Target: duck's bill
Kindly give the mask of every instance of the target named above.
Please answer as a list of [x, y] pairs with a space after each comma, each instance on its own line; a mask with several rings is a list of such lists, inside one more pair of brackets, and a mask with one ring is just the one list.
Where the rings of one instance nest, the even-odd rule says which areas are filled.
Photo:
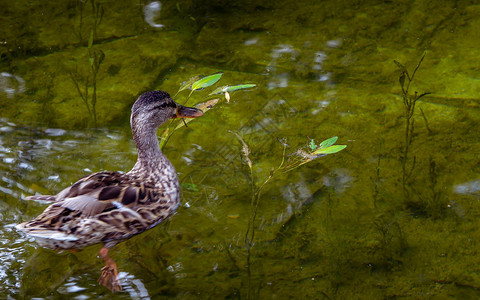
[[187, 107], [177, 104], [177, 108], [176, 112], [172, 118], [195, 118], [199, 117], [203, 115], [203, 111], [199, 109], [190, 107]]

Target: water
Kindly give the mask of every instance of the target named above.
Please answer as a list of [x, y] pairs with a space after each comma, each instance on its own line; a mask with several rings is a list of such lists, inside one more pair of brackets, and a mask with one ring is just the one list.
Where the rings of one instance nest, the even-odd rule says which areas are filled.
[[[479, 297], [478, 263], [479, 169], [480, 149], [478, 127], [480, 116], [477, 61], [479, 5], [465, 2], [406, 1], [386, 2], [362, 1], [282, 2], [228, 3], [96, 1], [53, 3], [17, 1], [5, 3], [1, 29], [0, 104], [0, 298], [74, 299], [225, 298], [374, 299], [451, 297], [465, 299]], [[44, 249], [14, 230], [14, 225], [33, 218], [43, 210], [46, 204], [22, 200], [33, 193], [55, 193], [88, 173], [105, 170], [129, 171], [137, 158], [128, 123], [131, 104], [141, 92], [158, 88], [174, 95], [182, 83], [195, 76], [225, 72], [217, 86], [250, 83], [258, 84], [253, 90], [233, 92], [229, 104], [223, 99], [202, 117], [175, 132], [164, 151], [178, 171], [183, 187], [181, 208], [166, 223], [116, 246], [110, 253], [118, 264], [124, 292], [113, 295], [96, 282], [103, 262], [97, 255], [100, 244], [76, 253], [58, 253]], [[315, 160], [287, 174], [278, 174], [263, 187], [256, 215], [254, 244], [249, 252], [244, 240], [251, 214], [251, 180], [239, 140], [230, 131], [238, 132], [249, 146], [255, 183], [259, 186], [282, 161], [282, 145], [278, 139], [288, 139], [287, 160], [301, 147], [306, 152], [311, 138], [318, 142], [335, 135], [347, 148], [341, 152]], [[410, 75], [424, 52], [426, 56], [414, 78], [410, 92], [431, 92], [416, 104], [412, 139], [403, 172], [402, 165], [405, 144], [405, 118], [396, 59], [407, 67]], [[189, 104], [200, 102], [215, 87], [194, 93]], [[189, 91], [184, 91], [174, 98], [182, 104]]]

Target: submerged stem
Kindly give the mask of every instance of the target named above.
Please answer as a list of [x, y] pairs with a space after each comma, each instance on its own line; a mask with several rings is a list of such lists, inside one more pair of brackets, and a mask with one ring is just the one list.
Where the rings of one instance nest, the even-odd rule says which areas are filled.
[[[412, 144], [414, 132], [414, 117], [416, 102], [421, 98], [430, 93], [423, 93], [419, 95], [417, 91], [412, 95], [410, 95], [409, 90], [410, 86], [414, 79], [414, 78], [422, 63], [426, 53], [424, 53], [415, 68], [411, 76], [408, 73], [405, 67], [397, 62], [394, 63], [401, 67], [400, 83], [402, 91], [402, 96], [405, 109], [405, 130], [404, 137], [405, 139], [401, 157], [402, 171], [402, 187], [406, 198], [409, 199], [409, 192], [407, 188], [407, 181], [412, 176], [415, 165], [415, 157], [413, 157], [413, 161], [411, 167], [407, 171], [407, 164], [409, 160], [410, 146]], [[405, 88], [404, 86], [405, 76], [407, 81]]]

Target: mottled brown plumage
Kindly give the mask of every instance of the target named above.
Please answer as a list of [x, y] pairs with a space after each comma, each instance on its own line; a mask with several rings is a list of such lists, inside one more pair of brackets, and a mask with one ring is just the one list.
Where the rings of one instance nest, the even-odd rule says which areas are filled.
[[153, 91], [142, 94], [133, 105], [131, 116], [132, 133], [138, 150], [138, 159], [132, 170], [125, 174], [118, 172], [99, 172], [84, 177], [54, 196], [48, 195], [39, 195], [26, 197], [30, 200], [42, 200], [54, 202], [45, 211], [33, 220], [17, 225], [17, 229], [35, 238], [41, 246], [55, 250], [80, 248], [99, 243], [105, 243], [99, 255], [107, 262], [99, 281], [112, 290], [121, 290], [121, 286], [116, 278], [117, 272], [115, 263], [108, 256], [108, 249], [119, 242], [153, 227], [163, 221], [176, 210], [179, 204], [179, 183], [174, 167], [160, 150], [156, 132], [158, 127], [171, 118], [194, 118], [202, 115], [201, 110], [186, 107], [176, 104], [165, 91]]

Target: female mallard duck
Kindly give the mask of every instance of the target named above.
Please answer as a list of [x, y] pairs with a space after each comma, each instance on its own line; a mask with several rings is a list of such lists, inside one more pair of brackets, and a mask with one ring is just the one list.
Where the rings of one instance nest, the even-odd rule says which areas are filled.
[[160, 150], [156, 132], [158, 127], [171, 118], [194, 118], [202, 116], [203, 112], [195, 108], [185, 107], [174, 102], [166, 92], [152, 91], [141, 95], [133, 105], [130, 119], [133, 136], [138, 152], [138, 159], [132, 170], [127, 173], [111, 172], [99, 172], [84, 177], [56, 195], [40, 195], [27, 197], [27, 199], [44, 200], [54, 202], [41, 214], [33, 220], [17, 225], [18, 229], [35, 238], [41, 246], [56, 250], [81, 248], [98, 243], [105, 243], [99, 254], [104, 260], [106, 264], [98, 281], [113, 291], [121, 291], [116, 264], [108, 255], [108, 250], [118, 243], [155, 226], [164, 220], [176, 210], [180, 202], [179, 191], [179, 182], [174, 167]]

